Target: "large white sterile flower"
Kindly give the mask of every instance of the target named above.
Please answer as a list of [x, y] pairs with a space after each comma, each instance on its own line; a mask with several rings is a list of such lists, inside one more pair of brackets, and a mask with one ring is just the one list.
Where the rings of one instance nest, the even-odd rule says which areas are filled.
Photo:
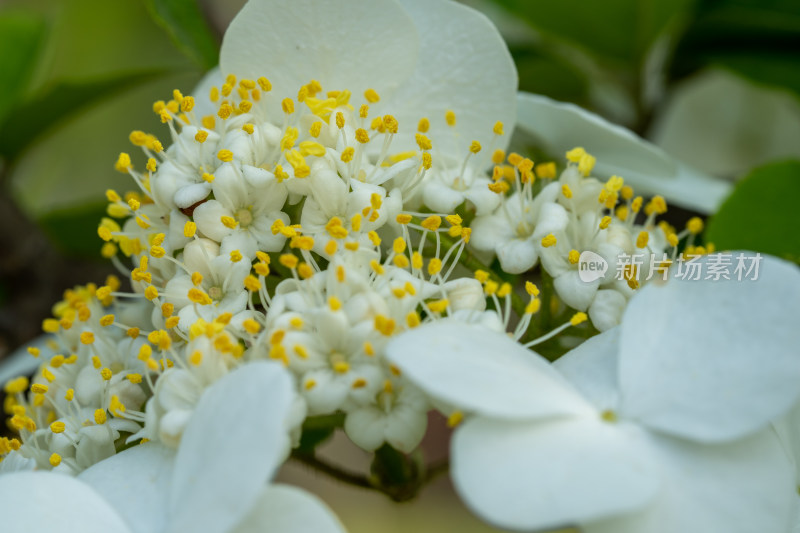
[[[281, 98], [297, 95], [298, 87], [317, 79], [326, 90], [347, 90], [359, 95], [370, 89], [376, 91], [381, 101], [369, 104], [379, 115], [389, 113], [397, 118], [400, 134], [391, 147], [398, 151], [416, 149], [413, 134], [420, 118], [430, 119], [429, 134], [439, 148], [451, 153], [455, 147], [463, 154], [473, 139], [489, 147], [494, 123], [501, 120], [510, 131], [514, 126], [517, 79], [515, 66], [497, 29], [481, 13], [448, 0], [429, 2], [422, 0], [371, 0], [316, 2], [312, 0], [251, 0], [234, 19], [226, 32], [220, 55], [221, 72], [251, 79], [266, 76], [271, 80], [276, 110]], [[456, 113], [456, 128], [450, 128], [444, 118], [448, 109]]]
[[484, 519], [502, 527], [524, 530], [574, 524], [589, 532], [671, 533], [677, 531], [788, 532], [793, 518], [795, 474], [770, 421], [786, 412], [797, 401], [800, 360], [796, 352], [800, 335], [795, 325], [800, 318], [800, 272], [795, 265], [765, 256], [757, 281], [687, 281], [675, 278], [661, 284], [649, 284], [633, 297], [620, 326], [593, 338], [561, 359], [554, 367], [506, 337], [477, 329], [444, 324], [429, 325], [397, 337], [387, 347], [388, 356], [410, 379], [435, 398], [464, 410], [468, 418], [456, 431], [452, 446], [452, 477], [463, 499]]
[[582, 146], [598, 158], [596, 173], [603, 178], [618, 174], [643, 193], [650, 195], [659, 194], [679, 205], [707, 213], [713, 212], [732, 189], [730, 183], [695, 170], [671, 157], [660, 148], [640, 138], [633, 133], [577, 106], [554, 101], [544, 96], [521, 92], [518, 97], [518, 127], [526, 132], [534, 134], [543, 147], [555, 153], [562, 153], [576, 146]]
[[0, 505], [6, 526], [13, 531], [73, 531], [131, 533], [198, 531], [209, 533], [265, 531], [295, 532], [342, 532], [342, 528], [330, 511], [317, 499], [304, 491], [287, 486], [266, 484], [282, 460], [287, 437], [284, 422], [290, 409], [293, 394], [288, 376], [277, 364], [259, 362], [233, 372], [206, 390], [189, 424], [177, 453], [157, 443], [138, 445], [94, 466], [75, 478], [51, 473], [23, 472], [0, 476], [0, 489], [4, 495]]

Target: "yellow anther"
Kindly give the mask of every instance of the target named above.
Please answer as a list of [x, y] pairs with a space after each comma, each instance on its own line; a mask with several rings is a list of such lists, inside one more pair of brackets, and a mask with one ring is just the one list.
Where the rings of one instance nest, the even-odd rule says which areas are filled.
[[609, 178], [606, 183], [605, 186], [606, 189], [611, 192], [620, 192], [624, 185], [624, 178], [614, 175]]
[[434, 231], [438, 230], [441, 225], [442, 221], [441, 217], [437, 215], [431, 215], [421, 222], [421, 226], [427, 230]]
[[399, 254], [403, 253], [406, 249], [407, 244], [403, 237], [397, 237], [393, 243], [393, 247], [394, 253]]
[[94, 335], [93, 333], [89, 331], [84, 331], [86, 332], [81, 333], [80, 338], [81, 343], [87, 345], [92, 344], [94, 341]]
[[100, 425], [105, 424], [105, 423], [107, 419], [106, 411], [102, 409], [96, 409], [94, 412], [94, 419], [96, 424]]
[[181, 111], [184, 112], [190, 112], [194, 108], [195, 102], [193, 96], [186, 96], [181, 99], [180, 103]]
[[392, 261], [395, 266], [402, 269], [408, 268], [409, 264], [409, 261], [406, 255], [402, 254], [394, 256]]
[[230, 252], [230, 261], [234, 263], [241, 261], [243, 257], [240, 251], [238, 250], [234, 250]]
[[497, 292], [497, 296], [501, 298], [505, 298], [511, 294], [512, 288], [510, 284], [508, 283], [503, 283], [500, 287]]
[[135, 373], [131, 373], [126, 376], [126, 377], [130, 382], [134, 384], [138, 384], [142, 382], [142, 378], [141, 374]]
[[316, 381], [313, 379], [307, 379], [304, 384], [303, 386], [306, 391], [313, 389], [316, 385]]
[[674, 247], [678, 245], [679, 241], [678, 237], [675, 233], [671, 233], [667, 236], [667, 240], [669, 244], [669, 245]]
[[246, 289], [251, 292], [258, 292], [262, 288], [262, 284], [260, 282], [256, 277], [252, 275], [248, 275], [243, 282]]
[[370, 88], [364, 92], [364, 96], [366, 100], [370, 103], [376, 103], [380, 101], [380, 96], [374, 89]]
[[474, 275], [475, 279], [479, 281], [482, 284], [486, 283], [489, 279], [490, 275], [488, 272], [480, 269], [475, 271]]
[[702, 232], [704, 228], [704, 224], [702, 219], [698, 217], [692, 217], [688, 222], [686, 227], [691, 234], [696, 235]]
[[339, 362], [334, 363], [332, 367], [334, 371], [338, 373], [342, 373], [342, 374], [347, 372], [350, 370], [350, 366], [347, 362], [341, 361], [337, 361]]
[[221, 105], [216, 115], [223, 120], [227, 120], [233, 113], [234, 109], [231, 105], [226, 102]]
[[391, 336], [394, 331], [396, 325], [394, 320], [390, 318], [386, 317], [382, 315], [376, 315], [374, 321], [374, 325], [375, 329], [385, 336]]
[[328, 305], [331, 310], [334, 311], [340, 310], [342, 306], [342, 302], [338, 298], [334, 296], [330, 296], [328, 300]]
[[434, 313], [441, 313], [445, 311], [449, 305], [449, 300], [445, 299], [434, 301], [428, 303], [428, 308]]
[[188, 291], [187, 296], [189, 300], [200, 305], [209, 305], [213, 303], [213, 301], [209, 295], [202, 290], [197, 288], [192, 288]]
[[202, 118], [201, 123], [203, 127], [210, 130], [215, 128], [216, 122], [216, 121], [213, 115], [209, 115]]
[[50, 361], [50, 365], [54, 368], [58, 368], [62, 366], [63, 365], [65, 361], [65, 357], [62, 355], [58, 354], [58, 355], [53, 356]]
[[91, 357], [92, 364], [95, 369], [100, 369], [101, 365], [102, 367], [102, 362], [98, 356], [95, 355]]
[[665, 199], [661, 196], [654, 196], [649, 203], [654, 213], [661, 215], [667, 212], [667, 205]]
[[601, 220], [599, 224], [599, 229], [603, 230], [607, 229], [612, 221], [611, 217], [609, 216], [604, 216]]
[[644, 248], [648, 245], [649, 237], [649, 233], [646, 231], [641, 231], [638, 235], [636, 241], [636, 246], [639, 248]]
[[464, 416], [461, 411], [455, 411], [448, 416], [447, 423], [448, 427], [453, 428], [459, 425], [463, 420]]
[[109, 381], [113, 376], [113, 375], [112, 371], [108, 368], [103, 368], [100, 372], [101, 376], [105, 381]]
[[47, 385], [43, 384], [36, 383], [32, 385], [30, 389], [32, 393], [39, 394], [45, 394], [49, 390]]
[[581, 174], [585, 177], [589, 175], [593, 169], [596, 162], [596, 158], [587, 153], [582, 156], [578, 164], [578, 169]]
[[374, 246], [380, 246], [381, 242], [381, 240], [377, 233], [373, 230], [369, 232], [368, 233], [368, 237], [373, 245]]
[[175, 327], [179, 324], [180, 320], [180, 317], [176, 316], [170, 316], [172, 317], [168, 317], [165, 321], [165, 328], [167, 329], [171, 329]]
[[452, 110], [447, 110], [445, 114], [445, 119], [448, 126], [454, 127], [456, 124], [456, 115], [454, 111]]
[[563, 184], [561, 189], [562, 191], [563, 196], [567, 198], [568, 199], [572, 199], [573, 195], [571, 188], [567, 184]]
[[574, 249], [569, 252], [568, 256], [568, 260], [570, 264], [576, 264], [579, 262], [580, 254], [577, 250]]
[[287, 268], [294, 269], [297, 267], [299, 261], [297, 257], [291, 254], [282, 254], [279, 258], [279, 263]]
[[292, 114], [294, 111], [294, 102], [289, 98], [284, 98], [282, 101], [281, 106], [284, 113], [288, 114]]
[[57, 421], [50, 424], [50, 430], [54, 433], [59, 434], [57, 433], [62, 433], [66, 430], [66, 426], [64, 422], [58, 421]]
[[11, 380], [6, 383], [3, 389], [5, 393], [9, 395], [13, 395], [21, 393], [25, 391], [28, 387], [29, 381], [27, 377], [23, 376], [20, 376]]
[[390, 115], [384, 115], [383, 119], [383, 125], [386, 130], [391, 134], [397, 134], [399, 126], [398, 122], [394, 116]]
[[634, 213], [638, 213], [642, 207], [643, 199], [641, 196], [636, 196], [638, 197], [634, 198], [631, 204], [631, 211]]
[[51, 466], [55, 468], [61, 464], [62, 458], [58, 453], [52, 453], [49, 459], [49, 464], [50, 462]]
[[552, 234], [548, 234], [548, 235], [541, 239], [541, 245], [546, 248], [554, 246], [557, 242], [557, 241], [556, 237]]
[[115, 315], [111, 314], [107, 314], [102, 317], [101, 318], [99, 322], [101, 326], [105, 327], [109, 326], [114, 323], [115, 319]]
[[231, 162], [233, 159], [233, 154], [230, 150], [224, 149], [223, 149], [219, 151], [217, 155], [218, 159], [224, 162]]
[[341, 129], [343, 128], [345, 124], [345, 120], [344, 116], [342, 112], [337, 112], [335, 117], [335, 121], [338, 128]]
[[342, 153], [340, 157], [340, 158], [343, 162], [348, 163], [353, 159], [355, 151], [353, 147], [347, 147]]
[[576, 147], [566, 153], [566, 159], [573, 163], [578, 163], [581, 159], [586, 153], [582, 147]]
[[238, 225], [239, 223], [234, 218], [229, 216], [224, 215], [220, 218], [220, 222], [226, 227], [230, 229], [235, 229]]
[[115, 169], [122, 173], [128, 173], [132, 166], [130, 156], [125, 152], [119, 154], [118, 158], [115, 164]]
[[247, 123], [242, 126], [242, 130], [251, 135], [254, 133], [254, 125], [249, 123]]
[[272, 88], [272, 86], [270, 82], [267, 78], [262, 76], [263, 77], [260, 77], [256, 80], [258, 84], [264, 92], [269, 92]]
[[158, 297], [159, 293], [156, 287], [152, 285], [150, 285], [145, 289], [144, 294], [147, 299], [152, 301], [153, 300]]
[[489, 183], [487, 186], [491, 191], [497, 194], [503, 194], [509, 190], [511, 186], [507, 182], [503, 181], [496, 181], [498, 182]]
[[473, 140], [470, 145], [469, 150], [471, 153], [475, 154], [479, 153], [482, 148], [480, 143], [476, 140]]
[[427, 271], [430, 276], [434, 276], [440, 272], [442, 268], [442, 262], [439, 258], [435, 257], [430, 259], [428, 266]]
[[571, 317], [570, 322], [573, 326], [576, 326], [583, 322], [585, 322], [588, 318], [587, 314], [583, 312], [577, 312]]

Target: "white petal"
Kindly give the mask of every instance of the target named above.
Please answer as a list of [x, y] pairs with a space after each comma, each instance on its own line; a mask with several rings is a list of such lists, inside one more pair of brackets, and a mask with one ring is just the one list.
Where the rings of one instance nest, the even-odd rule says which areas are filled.
[[588, 315], [593, 325], [601, 332], [606, 331], [620, 324], [627, 302], [626, 297], [618, 291], [610, 289], [601, 289], [597, 293], [589, 308]]
[[180, 188], [175, 192], [174, 199], [175, 205], [180, 208], [188, 208], [206, 198], [212, 189], [209, 183], [204, 182], [202, 183], [196, 183], [184, 186]]
[[202, 234], [218, 242], [231, 233], [231, 229], [225, 226], [221, 221], [221, 217], [226, 216], [230, 217], [234, 214], [217, 200], [212, 199], [202, 204], [195, 209], [193, 215], [198, 228]]
[[[455, 155], [459, 160], [465, 155], [472, 139], [478, 140], [488, 151], [493, 134], [491, 129], [497, 120], [505, 124], [505, 134], [494, 147], [505, 148], [514, 126], [516, 110], [517, 75], [515, 65], [501, 36], [492, 23], [481, 13], [458, 3], [449, 1], [403, 0], [402, 5], [414, 20], [420, 36], [420, 55], [415, 72], [382, 109], [395, 115], [399, 122], [400, 132], [408, 134], [407, 139], [397, 138], [392, 143], [393, 150], [416, 149], [412, 135], [420, 117], [430, 118], [431, 127], [428, 134], [433, 142], [435, 158], [437, 151]], [[447, 125], [443, 117], [447, 110], [453, 110], [457, 115], [456, 136]]]
[[208, 115], [216, 115], [219, 106], [211, 102], [209, 95], [211, 87], [215, 86], [219, 88], [225, 81], [224, 77], [217, 66], [208, 71], [191, 93], [194, 95], [195, 103], [193, 110], [194, 115], [201, 118]]
[[614, 410], [618, 407], [619, 397], [617, 376], [620, 329], [616, 328], [602, 334], [592, 337], [554, 362], [554, 367], [589, 400], [600, 410]]
[[233, 529], [231, 533], [263, 533], [267, 531], [271, 533], [344, 533], [345, 530], [334, 514], [320, 499], [308, 492], [288, 485], [278, 484], [266, 487], [260, 492], [257, 502], [252, 511], [245, 520]]
[[521, 239], [515, 238], [498, 244], [496, 248], [497, 256], [503, 270], [508, 273], [513, 274], [517, 274], [525, 272], [534, 266], [538, 259], [538, 253], [535, 242], [531, 239]]
[[265, 75], [272, 84], [272, 92], [278, 101], [286, 97], [294, 98], [301, 86], [313, 79], [320, 82], [324, 90], [350, 90], [359, 102], [364, 91], [370, 87], [387, 95], [411, 75], [417, 61], [419, 38], [413, 22], [397, 2], [390, 0], [334, 0], [323, 2], [311, 0], [250, 0], [236, 16], [226, 31], [220, 54], [220, 63], [223, 74], [232, 73], [240, 77], [254, 79]]
[[514, 235], [514, 230], [502, 214], [496, 214], [476, 217], [470, 226], [472, 230], [470, 245], [476, 249], [482, 251], [494, 251], [498, 244], [509, 241]]
[[753, 436], [728, 444], [708, 446], [665, 437], [653, 437], [651, 447], [654, 457], [662, 466], [663, 489], [652, 504], [631, 515], [587, 525], [582, 528], [586, 533], [652, 533], [707, 532], [742, 533], [763, 532], [788, 533], [793, 525], [796, 495], [794, 475], [774, 433], [766, 429]]
[[198, 403], [195, 412], [184, 433], [176, 459], [169, 501], [171, 531], [202, 531], [210, 533], [223, 533], [248, 513], [258, 497], [260, 489], [273, 473], [279, 461], [287, 436], [284, 424], [292, 399], [291, 382], [287, 373], [280, 365], [264, 362], [252, 362], [230, 373], [208, 388]]
[[[623, 318], [620, 357], [620, 385], [624, 402], [620, 410], [650, 427], [701, 441], [725, 441], [742, 436], [764, 426], [788, 410], [800, 394], [800, 358], [797, 353], [800, 336], [800, 271], [796, 265], [768, 256], [762, 256], [758, 281], [747, 280], [691, 281], [674, 278], [664, 284], [649, 283], [632, 298]], [[705, 267], [719, 255], [703, 257], [700, 264]]]
[[80, 474], [77, 478], [92, 487], [113, 507], [131, 528], [134, 533], [148, 533], [162, 531], [167, 521], [167, 497], [173, 469], [175, 452], [158, 443], [145, 443], [133, 447], [96, 464]]
[[616, 174], [621, 176], [644, 195], [659, 194], [683, 206], [707, 213], [714, 211], [731, 190], [729, 182], [696, 171], [673, 159], [656, 146], [638, 137], [633, 133], [575, 105], [557, 102], [546, 97], [522, 92], [518, 96], [518, 127], [535, 135], [550, 152], [561, 154], [579, 145], [597, 158], [594, 174], [604, 177]]
[[498, 527], [527, 530], [571, 525], [639, 508], [655, 496], [659, 483], [656, 466], [651, 462], [643, 442], [644, 436], [633, 427], [606, 423], [597, 416], [534, 422], [505, 422], [483, 418], [469, 420], [455, 432], [452, 448], [451, 474], [457, 490], [469, 507], [485, 520]]
[[130, 531], [117, 512], [104, 501], [101, 496], [85, 483], [66, 475], [47, 472], [21, 472], [0, 476], [0, 492], [3, 496], [0, 502], [4, 531], [19, 533], [39, 533], [43, 532], [66, 533], [77, 531], [84, 533], [126, 533]]
[[454, 211], [456, 207], [463, 203], [465, 198], [464, 193], [456, 190], [442, 183], [438, 179], [429, 181], [424, 185], [423, 192], [423, 200], [426, 206], [437, 212], [450, 213]]
[[558, 295], [566, 305], [581, 311], [586, 311], [596, 295], [600, 283], [599, 279], [589, 282], [580, 279], [579, 271], [570, 269], [554, 279], [554, 287]]
[[518, 419], [534, 418], [591, 412], [591, 408], [549, 363], [537, 354], [524, 348], [504, 334], [462, 323], [441, 321], [410, 330], [392, 338], [386, 348], [387, 355], [413, 383], [434, 398], [461, 409], [499, 418]]

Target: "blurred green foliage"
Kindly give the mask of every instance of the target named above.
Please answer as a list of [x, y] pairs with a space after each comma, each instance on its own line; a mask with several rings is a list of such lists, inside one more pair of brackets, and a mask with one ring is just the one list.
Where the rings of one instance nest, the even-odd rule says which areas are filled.
[[[127, 135], [135, 128], [161, 135], [165, 134], [158, 118], [149, 111], [154, 100], [168, 98], [176, 87], [188, 93], [206, 70], [217, 63], [219, 41], [206, 22], [195, 0], [126, 0], [99, 2], [92, 0], [9, 1], [0, 12], [0, 108], [0, 174], [4, 194], [11, 194], [26, 214], [36, 220], [60, 250], [75, 255], [98, 257], [100, 242], [94, 238], [98, 217], [103, 214], [102, 193], [106, 188], [131, 189], [131, 178], [112, 171], [118, 152], [131, 150]], [[132, 153], [135, 164], [144, 165], [138, 153]]]
[[773, 163], [756, 169], [745, 177], [711, 220], [705, 237], [715, 244], [718, 250], [752, 250], [777, 256], [800, 263], [800, 236], [797, 205], [800, 198], [800, 161], [793, 160]]

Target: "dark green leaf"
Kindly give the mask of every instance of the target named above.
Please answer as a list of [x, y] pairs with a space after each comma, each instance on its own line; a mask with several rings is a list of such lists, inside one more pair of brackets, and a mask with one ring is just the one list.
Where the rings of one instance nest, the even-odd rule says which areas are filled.
[[145, 0], [153, 19], [166, 30], [176, 45], [189, 57], [206, 70], [218, 64], [219, 46], [195, 0]]
[[98, 203], [75, 208], [53, 211], [40, 218], [38, 222], [43, 231], [59, 250], [70, 256], [93, 257], [100, 260], [100, 250], [103, 243], [97, 236], [97, 228], [102, 217], [107, 216], [105, 212], [107, 203]]
[[720, 250], [746, 249], [773, 255], [800, 262], [800, 236], [797, 206], [800, 195], [800, 161], [793, 160], [768, 164], [754, 170], [741, 181], [710, 222], [705, 237]]
[[583, 105], [588, 105], [588, 81], [585, 76], [573, 67], [556, 57], [546, 56], [533, 47], [511, 49], [518, 71], [520, 83], [520, 90], [543, 95], [562, 101], [567, 101]]
[[28, 13], [15, 12], [0, 14], [0, 72], [0, 123], [9, 110], [24, 94], [35, 66], [45, 35], [45, 25], [41, 17]]
[[800, 77], [797, 66], [800, 61], [800, 3], [793, 0], [706, 0], [698, 6], [696, 19], [685, 35], [675, 54], [672, 72], [674, 77], [680, 78], [708, 65], [718, 65], [733, 71], [758, 83], [786, 88], [800, 95]]
[[639, 65], [654, 42], [669, 26], [687, 14], [694, 0], [609, 0], [588, 2], [584, 0], [495, 0], [515, 15], [521, 17], [549, 38], [567, 42], [578, 47], [590, 55], [613, 61], [621, 65]]
[[164, 73], [160, 70], [149, 70], [129, 73], [93, 81], [79, 82], [64, 81], [49, 87], [33, 98], [11, 110], [5, 120], [0, 126], [0, 154], [10, 158], [20, 155], [25, 148], [39, 136], [65, 119], [101, 100], [125, 90], [136, 84], [152, 79]]

